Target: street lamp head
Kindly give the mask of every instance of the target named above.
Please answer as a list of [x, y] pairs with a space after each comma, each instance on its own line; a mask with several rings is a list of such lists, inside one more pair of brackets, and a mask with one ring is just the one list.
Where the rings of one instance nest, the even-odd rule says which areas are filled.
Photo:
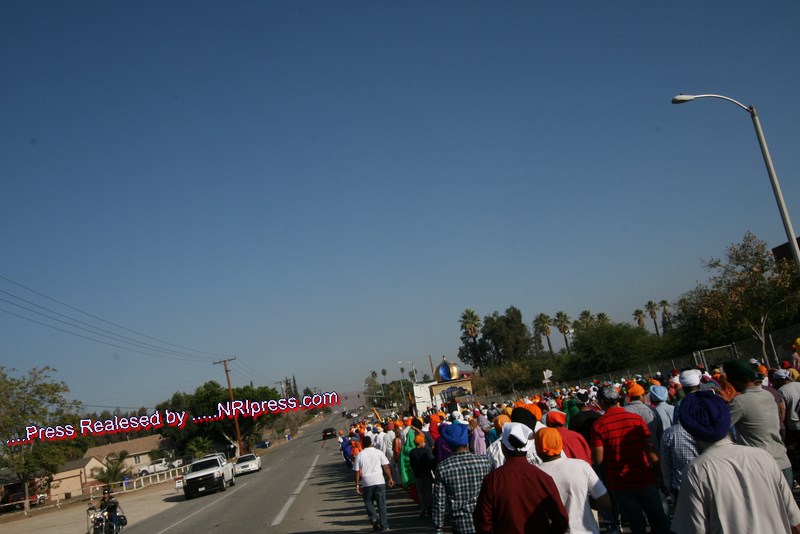
[[672, 104], [680, 104], [684, 103], [689, 102], [695, 99], [695, 95], [685, 95], [681, 94], [672, 98]]

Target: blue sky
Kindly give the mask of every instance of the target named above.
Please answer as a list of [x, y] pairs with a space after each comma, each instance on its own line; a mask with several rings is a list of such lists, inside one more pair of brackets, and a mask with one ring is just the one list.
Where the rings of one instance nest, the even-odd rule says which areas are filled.
[[238, 355], [231, 367], [233, 384], [269, 384], [295, 374], [299, 385], [339, 391], [357, 390], [371, 369], [399, 378], [399, 360], [413, 360], [419, 370], [458, 351], [458, 316], [469, 306], [483, 316], [516, 305], [529, 323], [537, 313], [602, 311], [623, 322], [648, 300], [675, 299], [707, 276], [701, 263], [751, 230], [773, 247], [786, 240], [748, 114], [724, 101], [706, 100], [674, 107], [669, 100], [677, 93], [722, 93], [758, 108], [791, 215], [800, 225], [800, 115], [797, 25], [800, 3], [712, 2], [291, 2], [12, 2], [0, 20], [0, 121], [2, 277], [0, 309], [79, 332], [16, 306], [18, 297], [162, 348], [185, 350], [123, 331], [23, 289], [12, 281], [138, 333], [192, 349], [190, 361], [146, 355], [78, 338], [7, 313], [0, 313], [0, 364], [12, 368], [53, 365], [77, 399], [94, 406], [152, 406], [178, 390], [190, 391], [205, 380], [225, 380], [211, 353]]

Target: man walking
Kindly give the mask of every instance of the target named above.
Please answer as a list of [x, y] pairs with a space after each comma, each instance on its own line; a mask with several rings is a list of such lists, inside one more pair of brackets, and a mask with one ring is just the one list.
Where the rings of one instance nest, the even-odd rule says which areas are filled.
[[606, 464], [606, 478], [605, 483], [621, 511], [628, 521], [633, 534], [646, 534], [648, 522], [652, 533], [668, 533], [669, 521], [663, 508], [660, 494], [652, 469], [658, 461], [658, 456], [653, 449], [652, 437], [647, 425], [641, 416], [627, 411], [619, 406], [619, 392], [612, 385], [601, 389], [599, 398], [605, 413], [594, 425], [592, 431], [592, 446], [594, 464]]
[[441, 436], [453, 453], [446, 459], [438, 464], [435, 470], [435, 477], [433, 511], [434, 533], [442, 534], [445, 516], [448, 512], [451, 516], [453, 534], [474, 534], [473, 515], [478, 495], [484, 478], [491, 470], [490, 460], [486, 456], [470, 453], [468, 446], [468, 432], [466, 424], [455, 423], [441, 428]]
[[771, 454], [783, 472], [790, 487], [793, 481], [792, 468], [784, 445], [780, 437], [778, 408], [771, 394], [763, 390], [760, 384], [756, 384], [757, 375], [753, 367], [742, 360], [733, 360], [723, 364], [728, 380], [741, 395], [736, 396], [729, 404], [731, 423], [736, 427], [738, 444], [761, 448]]
[[735, 445], [727, 434], [731, 425], [731, 414], [724, 400], [710, 391], [701, 391], [685, 398], [680, 406], [680, 422], [694, 438], [702, 454], [685, 470], [671, 529], [678, 534], [706, 532], [800, 533], [800, 512], [785, 477], [771, 455], [761, 448]]
[[[372, 442], [370, 436], [364, 436], [363, 441], [364, 448], [357, 456], [354, 464], [356, 488], [357, 493], [362, 495], [368, 515], [374, 531], [388, 531], [388, 527], [386, 503], [386, 496], [384, 474], [388, 477], [390, 488], [394, 486], [394, 481], [389, 466], [389, 460], [383, 452], [371, 446]], [[379, 508], [376, 513], [375, 502]]]
[[[569, 528], [569, 518], [553, 479], [538, 468], [528, 463], [526, 456], [527, 451], [532, 445], [533, 431], [524, 424], [511, 422], [504, 425], [502, 436], [502, 447], [507, 459], [504, 465], [488, 474], [483, 482], [473, 516], [475, 529], [480, 534], [505, 533], [544, 533], [563, 534]], [[584, 465], [586, 470], [592, 471], [590, 467], [579, 460], [575, 460]]]

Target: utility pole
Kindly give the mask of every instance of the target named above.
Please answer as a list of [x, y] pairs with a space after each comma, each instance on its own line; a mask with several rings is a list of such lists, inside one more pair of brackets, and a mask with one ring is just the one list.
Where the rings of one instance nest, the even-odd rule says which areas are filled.
[[[213, 362], [213, 364], [218, 364], [222, 363], [224, 367], [225, 372], [231, 401], [235, 400], [233, 394], [228, 366], [228, 362], [236, 359], [235, 354], [233, 357]], [[238, 451], [237, 449], [237, 455], [242, 453], [244, 449], [243, 448], [242, 444], [240, 428], [238, 422], [238, 414], [234, 414], [234, 419], [236, 434]]]

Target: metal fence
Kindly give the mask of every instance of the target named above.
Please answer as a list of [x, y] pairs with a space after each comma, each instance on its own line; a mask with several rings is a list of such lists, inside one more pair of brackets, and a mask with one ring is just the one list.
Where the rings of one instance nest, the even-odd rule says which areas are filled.
[[[703, 365], [705, 369], [710, 369], [716, 365], [725, 361], [735, 359], [763, 358], [761, 342], [753, 337], [726, 345], [696, 351], [691, 355], [683, 357], [653, 362], [569, 381], [560, 382], [554, 386], [560, 388], [573, 386], [580, 387], [586, 387], [596, 380], [605, 381], [618, 381], [621, 377], [630, 378], [637, 374], [650, 377], [659, 371], [663, 373], [675, 369], [681, 369]], [[800, 324], [798, 324], [769, 333], [766, 340], [767, 358], [766, 367], [779, 367], [782, 360], [790, 360], [793, 352], [792, 345], [800, 335]], [[535, 394], [543, 392], [547, 388], [536, 388]]]
[[[631, 378], [635, 375], [652, 376], [657, 372], [668, 373], [673, 369], [683, 369], [700, 365], [709, 370], [725, 361], [735, 359], [763, 358], [761, 343], [754, 337], [721, 346], [699, 350], [687, 356], [665, 360], [656, 361], [572, 380], [554, 382], [549, 385], [518, 392], [519, 395], [534, 395], [557, 389], [573, 387], [585, 388], [593, 384], [595, 380], [616, 382], [623, 378]], [[793, 352], [792, 345], [800, 336], [800, 324], [768, 333], [766, 341], [767, 357], [766, 366], [778, 368], [783, 360], [790, 360]], [[512, 396], [495, 394], [490, 396], [476, 395], [475, 398], [484, 402], [500, 402]]]

